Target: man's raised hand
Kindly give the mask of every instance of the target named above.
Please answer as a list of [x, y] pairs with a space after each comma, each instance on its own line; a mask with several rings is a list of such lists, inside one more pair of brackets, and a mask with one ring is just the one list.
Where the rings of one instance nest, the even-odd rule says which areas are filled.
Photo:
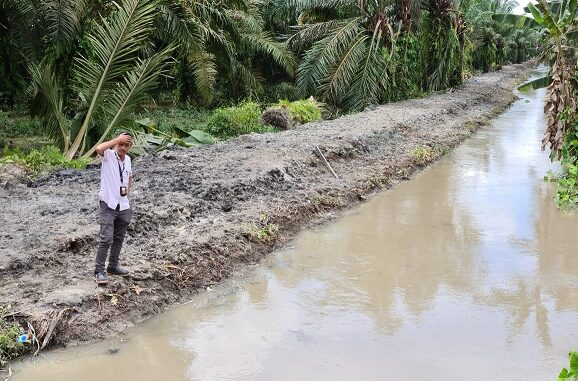
[[124, 144], [128, 145], [132, 144], [132, 138], [129, 134], [123, 133], [121, 133], [116, 139], [116, 143], [119, 144]]

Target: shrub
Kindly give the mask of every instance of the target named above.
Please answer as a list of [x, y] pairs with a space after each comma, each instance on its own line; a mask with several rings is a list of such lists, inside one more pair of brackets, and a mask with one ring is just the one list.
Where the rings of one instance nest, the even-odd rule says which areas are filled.
[[88, 161], [81, 159], [70, 160], [63, 155], [58, 148], [52, 146], [48, 146], [37, 150], [33, 150], [28, 153], [24, 153], [19, 149], [13, 149], [5, 148], [2, 157], [0, 157], [0, 163], [7, 164], [15, 164], [24, 168], [28, 174], [34, 177], [45, 171], [57, 168], [68, 168], [81, 169], [86, 167]]
[[292, 123], [290, 118], [289, 113], [286, 109], [278, 108], [269, 108], [263, 112], [262, 119], [263, 124], [270, 125], [275, 127], [281, 130], [286, 130], [291, 128]]
[[15, 111], [0, 111], [0, 127], [1, 135], [5, 137], [19, 137], [24, 136], [29, 137], [43, 135], [43, 132], [40, 124], [37, 120], [33, 119], [28, 116]]
[[321, 120], [322, 117], [321, 110], [317, 104], [314, 99], [310, 98], [310, 99], [291, 102], [284, 100], [279, 101], [278, 106], [288, 109], [291, 117], [295, 122], [302, 123], [306, 123]]
[[207, 127], [207, 131], [214, 136], [224, 139], [254, 132], [258, 133], [271, 132], [276, 130], [270, 126], [266, 126], [261, 123], [261, 109], [258, 103], [250, 102], [246, 102], [238, 106], [217, 109], [209, 119]]
[[266, 87], [265, 92], [265, 101], [272, 102], [276, 102], [281, 99], [285, 99], [291, 101], [296, 101], [299, 97], [299, 91], [292, 83], [282, 82], [277, 84]]
[[558, 182], [557, 192], [555, 200], [559, 208], [564, 209], [568, 209], [575, 206], [578, 202], [578, 164], [573, 164], [571, 160], [563, 159], [562, 162], [566, 172], [558, 178], [557, 182]]

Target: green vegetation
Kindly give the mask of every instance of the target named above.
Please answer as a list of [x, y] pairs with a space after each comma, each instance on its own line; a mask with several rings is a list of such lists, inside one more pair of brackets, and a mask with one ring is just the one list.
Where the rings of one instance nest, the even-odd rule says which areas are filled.
[[578, 37], [576, 30], [578, 23], [578, 1], [574, 0], [558, 2], [548, 2], [544, 0], [538, 0], [537, 4], [528, 4], [525, 15], [501, 14], [493, 16], [494, 20], [509, 24], [525, 30], [533, 30], [539, 33], [544, 52], [539, 58], [549, 64], [550, 72], [548, 76], [533, 81], [523, 86], [521, 90], [532, 88], [548, 87], [548, 93], [544, 110], [547, 117], [547, 125], [542, 144], [543, 151], [549, 145], [551, 161], [560, 161], [565, 171], [558, 179], [558, 192], [555, 200], [560, 207], [565, 208], [576, 205], [578, 198], [577, 168], [578, 164], [578, 118], [576, 100], [578, 93], [578, 71], [575, 52], [578, 47]]
[[239, 106], [217, 109], [212, 116], [208, 119], [207, 131], [214, 136], [224, 139], [254, 132], [258, 133], [271, 132], [275, 131], [272, 127], [261, 124], [261, 108], [259, 104], [252, 102], [246, 102]]
[[285, 108], [289, 110], [289, 114], [292, 120], [302, 124], [310, 122], [318, 121], [322, 119], [322, 115], [321, 110], [317, 104], [314, 99], [308, 99], [306, 100], [299, 100], [291, 102], [286, 100], [282, 100], [278, 102], [278, 107]]
[[258, 221], [249, 225], [244, 227], [244, 234], [250, 239], [256, 242], [265, 243], [265, 244], [270, 243], [278, 239], [280, 233], [279, 226], [269, 221], [269, 218], [266, 213], [260, 211]]
[[569, 369], [565, 368], [564, 367], [558, 376], [558, 381], [574, 381], [578, 380], [578, 353], [575, 351], [571, 351], [569, 354]]
[[562, 209], [568, 209], [575, 206], [578, 202], [578, 166], [569, 161], [568, 162], [564, 161], [565, 167], [565, 171], [563, 175], [558, 178], [557, 182], [558, 190], [557, 188], [556, 201], [557, 205]]
[[[224, 139], [252, 132], [273, 132], [272, 124], [284, 130], [295, 124], [320, 120], [322, 115], [316, 100], [334, 115], [362, 109], [371, 105], [414, 97], [460, 85], [475, 70], [491, 71], [508, 62], [520, 62], [536, 54], [538, 33], [491, 16], [510, 12], [516, 3], [510, 0], [379, 0], [370, 2], [353, 0], [269, 0], [177, 1], [173, 0], [61, 1], [3, 0], [0, 8], [0, 105], [28, 110], [28, 121], [3, 133], [10, 138], [20, 135], [47, 137], [68, 158], [91, 158], [94, 154], [96, 145], [123, 129], [133, 129], [140, 132], [139, 142], [161, 149], [171, 144], [193, 146], [183, 141], [196, 130]], [[266, 105], [289, 110], [290, 121], [285, 121], [283, 113], [274, 110], [260, 116]], [[153, 130], [134, 125], [134, 121], [148, 119], [154, 123]]]
[[0, 307], [0, 369], [4, 368], [8, 361], [25, 352], [26, 349], [23, 344], [18, 342], [17, 339], [20, 334], [20, 329], [19, 325], [6, 319], [5, 318], [6, 310]]
[[75, 159], [71, 160], [65, 157], [57, 147], [51, 146], [46, 146], [40, 149], [34, 149], [26, 153], [18, 148], [5, 148], [0, 159], [0, 164], [14, 164], [23, 168], [30, 177], [35, 177], [44, 172], [49, 170], [66, 168], [81, 169], [85, 168], [88, 163], [87, 159]]
[[447, 153], [447, 148], [445, 147], [436, 145], [432, 147], [426, 145], [424, 146], [419, 146], [414, 148], [410, 153], [412, 157], [417, 164], [421, 166], [425, 165], [433, 160], [438, 157], [443, 155]]
[[2, 137], [29, 136], [37, 136], [42, 134], [41, 124], [36, 120], [31, 119], [25, 112], [12, 110], [14, 111], [0, 111], [0, 125]]
[[412, 157], [418, 165], [424, 165], [431, 161], [434, 157], [434, 153], [431, 147], [427, 146], [420, 146], [415, 148], [411, 151], [411, 155]]

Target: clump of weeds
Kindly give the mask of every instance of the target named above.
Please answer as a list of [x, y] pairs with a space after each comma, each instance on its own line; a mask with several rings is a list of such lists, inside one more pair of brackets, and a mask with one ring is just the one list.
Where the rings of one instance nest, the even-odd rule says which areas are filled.
[[436, 144], [432, 146], [427, 146], [427, 145], [415, 147], [411, 152], [411, 155], [416, 164], [422, 166], [443, 155], [447, 154], [448, 148], [442, 145]]
[[310, 200], [314, 205], [328, 207], [339, 207], [343, 205], [343, 204], [338, 197], [331, 196], [318, 194], [317, 193], [312, 196], [311, 196]]
[[252, 223], [244, 227], [244, 233], [251, 241], [263, 243], [269, 243], [273, 242], [279, 238], [280, 234], [280, 230], [278, 225], [271, 222], [268, 216], [265, 212], [260, 212], [257, 222]]
[[419, 146], [411, 150], [411, 155], [416, 164], [421, 165], [419, 166], [424, 165], [431, 161], [435, 156], [432, 148], [428, 146]]
[[19, 324], [10, 320], [9, 307], [0, 307], [0, 369], [5, 368], [10, 360], [27, 351], [24, 345], [18, 341], [21, 331]]

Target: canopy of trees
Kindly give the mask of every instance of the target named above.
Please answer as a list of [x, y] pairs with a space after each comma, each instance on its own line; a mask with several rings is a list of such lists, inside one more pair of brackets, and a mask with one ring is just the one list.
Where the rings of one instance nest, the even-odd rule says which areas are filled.
[[510, 12], [517, 3], [511, 0], [123, 0], [0, 0], [0, 103], [27, 104], [68, 158], [93, 156], [95, 146], [128, 121], [143, 102], [151, 97], [157, 101], [169, 99], [175, 106], [182, 103], [213, 107], [249, 98], [273, 102], [297, 94], [303, 98], [311, 96], [341, 111], [360, 110], [369, 105], [407, 98], [459, 85], [472, 71], [490, 71], [507, 62], [522, 62], [536, 53], [538, 32], [491, 17]]

